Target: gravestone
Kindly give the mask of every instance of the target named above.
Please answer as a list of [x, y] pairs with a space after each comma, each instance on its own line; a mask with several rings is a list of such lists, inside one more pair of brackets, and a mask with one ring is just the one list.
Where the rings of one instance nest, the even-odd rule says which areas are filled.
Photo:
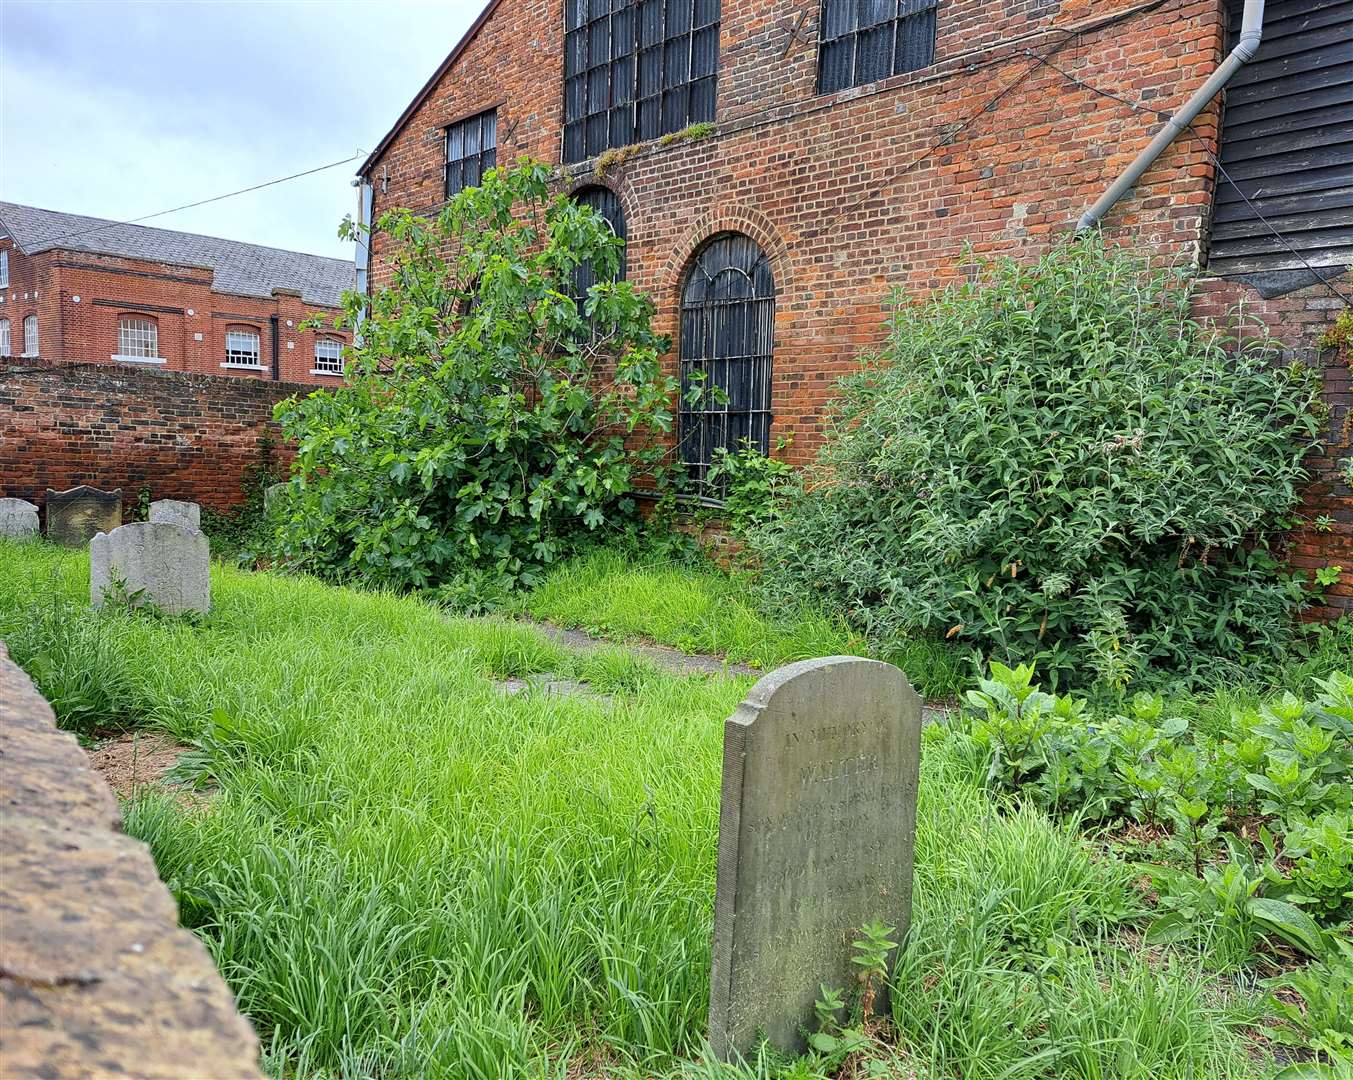
[[173, 500], [157, 500], [149, 504], [149, 521], [173, 524], [195, 531], [200, 531], [200, 506], [193, 502]]
[[206, 613], [210, 607], [209, 544], [205, 534], [168, 523], [147, 521], [130, 523], [93, 537], [90, 543], [90, 601], [97, 606], [102, 605], [109, 590], [124, 591], [134, 604], [151, 603], [170, 615], [192, 611]]
[[275, 506], [285, 497], [285, 493], [290, 485], [286, 480], [266, 486], [263, 501], [265, 515], [271, 514]]
[[121, 525], [122, 511], [121, 489], [108, 492], [83, 485], [60, 492], [46, 489], [46, 533], [49, 540], [68, 547], [83, 547], [98, 532], [110, 532]]
[[[857, 987], [850, 943], [863, 925], [878, 919], [904, 935], [909, 921], [921, 726], [921, 701], [901, 671], [887, 664], [849, 656], [798, 662], [764, 676], [725, 725], [723, 775], [708, 1037], [721, 1061], [751, 1052], [762, 1034], [783, 1051], [803, 1051], [801, 1028], [812, 1028], [820, 983], [850, 991]], [[881, 994], [875, 1009], [888, 1009]]]
[[25, 500], [14, 498], [0, 498], [0, 537], [9, 537], [13, 538], [38, 535], [38, 525], [37, 506]]

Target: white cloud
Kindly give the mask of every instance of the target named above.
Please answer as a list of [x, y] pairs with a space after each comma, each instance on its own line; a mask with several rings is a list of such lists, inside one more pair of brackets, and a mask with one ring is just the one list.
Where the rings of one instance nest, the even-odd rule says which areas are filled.
[[[140, 0], [0, 0], [0, 198], [64, 211], [125, 220], [243, 188], [371, 150], [482, 9], [482, 0]], [[360, 159], [328, 171], [145, 223], [347, 258], [352, 250], [336, 237], [338, 224], [356, 203], [350, 182]]]

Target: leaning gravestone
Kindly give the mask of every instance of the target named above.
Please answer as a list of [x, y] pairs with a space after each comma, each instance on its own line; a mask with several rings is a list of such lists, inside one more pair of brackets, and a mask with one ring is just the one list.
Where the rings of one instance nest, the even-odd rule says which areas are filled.
[[285, 497], [285, 493], [290, 485], [288, 481], [282, 481], [267, 486], [264, 490], [263, 503], [265, 515], [271, 514], [274, 508]]
[[108, 492], [82, 485], [62, 492], [46, 489], [46, 533], [49, 540], [68, 547], [82, 547], [98, 532], [110, 532], [121, 525], [122, 511], [121, 489]]
[[[751, 1052], [762, 1034], [775, 1046], [797, 1053], [805, 1047], [800, 1029], [812, 1027], [819, 984], [845, 989], [856, 986], [850, 943], [864, 924], [880, 919], [903, 935], [909, 923], [921, 728], [921, 701], [901, 671], [891, 665], [853, 657], [834, 657], [791, 664], [764, 677], [726, 723], [708, 1039], [722, 1061]], [[887, 1010], [887, 1001], [876, 999], [876, 1009]]]
[[9, 537], [13, 538], [38, 535], [38, 525], [37, 506], [25, 500], [14, 498], [0, 498], [0, 537]]
[[193, 502], [173, 500], [157, 500], [149, 504], [148, 517], [149, 521], [173, 524], [195, 531], [200, 531], [200, 506]]
[[92, 603], [97, 606], [103, 603], [110, 590], [126, 593], [135, 604], [150, 603], [170, 614], [193, 612], [206, 613], [210, 607], [209, 544], [205, 534], [168, 523], [147, 521], [131, 523], [97, 535], [90, 541], [90, 590]]

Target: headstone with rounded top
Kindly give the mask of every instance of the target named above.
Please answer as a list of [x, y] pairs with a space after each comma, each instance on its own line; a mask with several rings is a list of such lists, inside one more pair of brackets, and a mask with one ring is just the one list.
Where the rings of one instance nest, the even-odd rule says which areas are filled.
[[121, 488], [108, 492], [85, 485], [81, 485], [61, 492], [47, 489], [45, 506], [46, 514], [46, 534], [49, 540], [68, 547], [83, 547], [98, 532], [110, 532], [121, 525], [122, 513]]
[[37, 506], [25, 500], [16, 498], [0, 498], [0, 537], [22, 538], [37, 535], [39, 531], [38, 523]]
[[[802, 1031], [814, 1025], [814, 1005], [823, 984], [846, 991], [858, 985], [853, 972], [851, 943], [865, 925], [879, 920], [904, 936], [910, 917], [922, 703], [902, 672], [889, 664], [854, 657], [831, 657], [792, 664], [765, 676], [726, 723], [708, 1036], [720, 1060], [733, 1060], [752, 1051], [763, 1034], [776, 1047], [796, 1053], [804, 1048]], [[889, 1008], [881, 994], [873, 1004], [878, 1013]]]
[[136, 606], [149, 603], [169, 614], [192, 612], [206, 613], [210, 608], [210, 559], [208, 539], [202, 532], [163, 522], [146, 521], [130, 523], [93, 537], [90, 543], [90, 584], [91, 602], [98, 606], [109, 600], [122, 600]]
[[173, 524], [195, 531], [201, 531], [200, 522], [200, 506], [193, 502], [166, 499], [150, 502], [148, 516], [149, 521]]

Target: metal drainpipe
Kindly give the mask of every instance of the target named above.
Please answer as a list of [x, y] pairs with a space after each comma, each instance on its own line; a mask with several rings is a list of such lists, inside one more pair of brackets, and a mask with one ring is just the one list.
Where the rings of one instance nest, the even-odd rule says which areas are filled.
[[278, 314], [271, 314], [270, 320], [272, 363], [272, 381], [280, 381], [279, 326], [279, 318]]
[[1262, 39], [1265, 0], [1245, 0], [1240, 35], [1236, 45], [1212, 75], [1187, 103], [1170, 118], [1162, 129], [1126, 170], [1105, 192], [1094, 205], [1081, 216], [1075, 228], [1079, 232], [1090, 228], [1098, 223], [1127, 191], [1131, 189], [1160, 155], [1226, 85], [1238, 69], [1255, 55]]

